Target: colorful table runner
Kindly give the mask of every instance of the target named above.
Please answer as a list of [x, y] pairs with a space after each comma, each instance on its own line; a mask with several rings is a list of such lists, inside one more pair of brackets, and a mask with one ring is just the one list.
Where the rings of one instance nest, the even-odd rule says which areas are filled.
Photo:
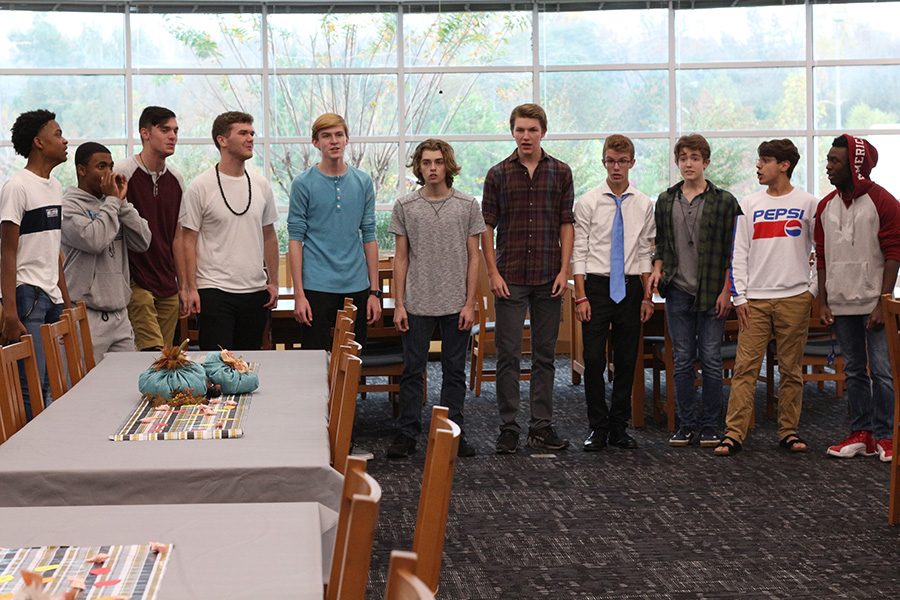
[[[86, 589], [78, 595], [79, 600], [97, 600], [104, 598], [122, 596], [137, 600], [151, 600], [156, 598], [173, 546], [168, 544], [168, 551], [159, 553], [153, 552], [149, 543], [137, 545], [75, 546], [50, 546], [6, 549], [0, 547], [0, 600], [9, 600], [25, 585], [20, 573], [23, 569], [43, 575], [44, 592], [55, 596], [71, 588], [71, 577], [83, 580]], [[100, 554], [109, 554], [108, 560], [96, 564], [85, 560]]]
[[178, 408], [161, 410], [154, 408], [150, 402], [142, 399], [136, 408], [116, 434], [109, 436], [112, 441], [140, 441], [238, 438], [243, 436], [242, 422], [251, 403], [252, 394], [236, 396], [224, 396], [211, 400], [217, 404], [183, 406]]

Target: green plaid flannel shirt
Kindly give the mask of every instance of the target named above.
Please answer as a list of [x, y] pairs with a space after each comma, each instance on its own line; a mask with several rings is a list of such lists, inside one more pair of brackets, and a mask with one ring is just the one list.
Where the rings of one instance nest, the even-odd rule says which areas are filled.
[[[726, 269], [730, 268], [733, 244], [733, 234], [736, 217], [742, 213], [736, 198], [729, 192], [719, 188], [707, 180], [707, 189], [701, 195], [704, 201], [700, 224], [700, 235], [698, 247], [698, 286], [694, 307], [696, 311], [706, 311], [713, 307], [725, 284]], [[678, 262], [673, 229], [672, 212], [676, 196], [684, 182], [682, 181], [660, 194], [655, 207], [655, 219], [657, 231], [654, 260], [662, 260], [664, 275], [659, 287], [662, 296], [678, 269]]]

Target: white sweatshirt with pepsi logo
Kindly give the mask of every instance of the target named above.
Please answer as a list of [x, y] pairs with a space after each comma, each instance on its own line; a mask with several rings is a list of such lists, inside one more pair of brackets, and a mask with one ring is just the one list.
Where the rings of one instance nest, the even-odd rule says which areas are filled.
[[742, 305], [749, 299], [771, 299], [792, 297], [806, 291], [817, 294], [817, 278], [815, 269], [810, 266], [810, 256], [814, 248], [814, 223], [818, 201], [813, 195], [796, 188], [788, 194], [776, 197], [762, 191], [750, 195], [739, 201], [744, 215], [739, 216], [736, 224], [732, 262], [732, 292], [734, 305]]

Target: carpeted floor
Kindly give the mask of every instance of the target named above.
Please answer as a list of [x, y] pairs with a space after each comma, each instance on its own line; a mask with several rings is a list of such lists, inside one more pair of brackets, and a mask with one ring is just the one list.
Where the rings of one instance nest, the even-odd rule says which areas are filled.
[[[457, 461], [439, 596], [446, 599], [743, 598], [894, 598], [900, 589], [900, 528], [887, 525], [889, 466], [873, 458], [829, 459], [823, 451], [847, 432], [846, 402], [835, 399], [830, 384], [823, 393], [808, 383], [800, 431], [813, 448], [808, 454], [788, 454], [777, 447], [774, 421], [762, 419], [740, 456], [722, 459], [697, 446], [681, 449], [669, 448], [665, 428], [654, 423], [635, 434], [641, 446], [639, 450], [584, 453], [579, 446], [587, 432], [582, 386], [571, 386], [567, 357], [557, 361], [555, 412], [557, 431], [572, 441], [572, 447], [554, 456], [536, 456], [524, 447], [516, 455], [498, 456], [493, 451], [498, 428], [493, 384], [487, 384], [480, 398], [467, 395], [466, 432], [480, 456]], [[388, 462], [383, 455], [394, 434], [386, 394], [372, 394], [359, 405], [356, 443], [376, 453], [368, 469], [382, 485], [383, 497], [371, 568], [368, 598], [382, 598], [390, 550], [411, 548], [424, 454], [423, 439], [414, 458]], [[429, 369], [429, 407], [424, 411], [426, 431], [431, 403], [439, 396], [440, 366], [432, 362]], [[527, 428], [527, 401], [521, 408], [520, 423]], [[762, 412], [764, 389], [757, 390], [758, 415]], [[527, 398], [528, 382], [522, 382], [523, 398]]]

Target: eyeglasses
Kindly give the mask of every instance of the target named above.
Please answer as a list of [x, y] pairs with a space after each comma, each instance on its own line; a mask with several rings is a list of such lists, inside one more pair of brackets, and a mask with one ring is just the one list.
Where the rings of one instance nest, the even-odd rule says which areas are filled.
[[632, 159], [620, 159], [616, 160], [616, 159], [607, 158], [602, 161], [606, 167], [612, 167], [616, 165], [623, 167], [628, 166], [632, 161]]

